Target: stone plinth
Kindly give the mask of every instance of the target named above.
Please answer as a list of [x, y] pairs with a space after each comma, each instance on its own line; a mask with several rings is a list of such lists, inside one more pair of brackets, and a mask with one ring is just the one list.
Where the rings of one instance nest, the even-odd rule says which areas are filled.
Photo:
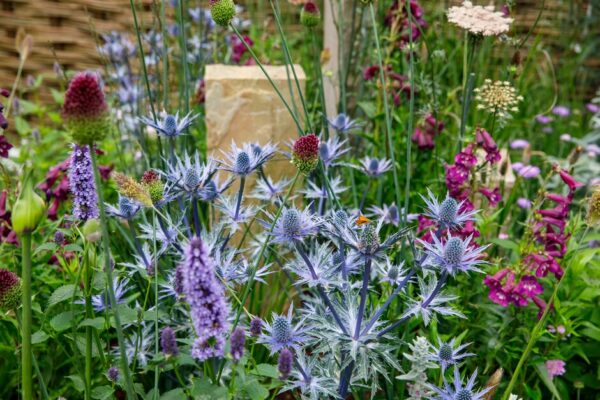
[[[285, 143], [298, 137], [298, 131], [292, 118], [265, 76], [258, 66], [233, 66], [216, 64], [207, 66], [205, 75], [206, 95], [205, 107], [206, 111], [207, 139], [208, 152], [218, 159], [222, 158], [219, 149], [228, 151], [233, 140], [238, 146], [245, 142], [273, 143], [283, 150]], [[264, 66], [270, 76], [291, 106], [289, 88], [285, 66]], [[277, 156], [267, 164], [266, 173], [276, 179], [283, 175], [293, 176], [295, 170], [288, 160]], [[306, 78], [303, 69], [298, 65], [294, 66], [303, 92]], [[302, 110], [299, 96], [296, 92], [295, 82], [291, 81], [294, 92], [294, 100], [300, 112]], [[294, 78], [290, 69], [290, 78]]]

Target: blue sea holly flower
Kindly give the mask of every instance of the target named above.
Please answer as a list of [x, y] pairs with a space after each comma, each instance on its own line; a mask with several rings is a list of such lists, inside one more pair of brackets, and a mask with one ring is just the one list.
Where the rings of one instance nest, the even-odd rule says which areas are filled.
[[330, 398], [338, 398], [337, 391], [337, 384], [336, 379], [331, 374], [331, 369], [320, 367], [317, 357], [313, 356], [307, 359], [301, 352], [296, 358], [296, 367], [292, 373], [292, 378], [283, 389], [285, 391], [294, 391], [298, 389], [301, 391], [303, 399], [307, 399], [314, 400]]
[[[293, 244], [297, 242], [303, 241], [306, 237], [315, 235], [321, 223], [316, 217], [311, 214], [308, 208], [301, 210], [294, 208], [284, 208], [276, 222], [272, 233], [274, 243], [284, 243]], [[271, 226], [272, 222], [263, 222], [263, 225], [268, 228]], [[276, 218], [268, 213], [266, 213], [272, 221]]]
[[269, 143], [262, 145], [251, 143], [246, 143], [239, 147], [234, 143], [232, 142], [230, 152], [221, 151], [225, 157], [225, 160], [219, 161], [220, 169], [227, 171], [239, 176], [247, 176], [261, 167], [275, 154], [275, 147]]
[[291, 180], [287, 179], [283, 179], [276, 182], [271, 179], [273, 178], [266, 176], [262, 179], [258, 179], [256, 183], [252, 193], [250, 197], [261, 200], [270, 202], [274, 202], [280, 196], [284, 194], [284, 190]]
[[437, 222], [442, 229], [447, 228], [453, 229], [462, 227], [461, 226], [465, 223], [473, 220], [473, 216], [478, 212], [477, 210], [467, 211], [460, 211], [464, 201], [460, 202], [460, 203], [448, 195], [446, 196], [445, 200], [440, 203], [429, 189], [428, 191], [428, 197], [421, 196], [427, 207], [425, 215]]
[[166, 114], [161, 121], [154, 122], [153, 119], [146, 117], [141, 117], [139, 121], [155, 129], [159, 135], [167, 137], [176, 137], [181, 135], [194, 121], [199, 116], [198, 114], [194, 115], [190, 112], [180, 120], [179, 117], [178, 111], [175, 115]]
[[[327, 243], [313, 245], [308, 253], [299, 255], [291, 262], [285, 266], [298, 276], [296, 284], [306, 284], [311, 287], [319, 284], [323, 286], [337, 286], [343, 283], [339, 278], [337, 269], [332, 267], [332, 262], [333, 250]], [[310, 263], [312, 270], [307, 264], [306, 258]]]
[[119, 194], [117, 208], [109, 204], [106, 204], [106, 211], [108, 215], [115, 216], [127, 220], [131, 220], [134, 218], [141, 208], [140, 204], [133, 200]]
[[264, 344], [269, 347], [271, 355], [277, 353], [284, 348], [290, 348], [300, 352], [300, 345], [305, 342], [308, 338], [302, 325], [303, 320], [293, 326], [292, 320], [293, 306], [290, 306], [287, 315], [280, 315], [273, 313], [272, 319], [271, 323], [264, 322], [263, 334], [259, 337], [258, 342]]
[[392, 169], [392, 164], [391, 160], [366, 157], [361, 159], [359, 169], [370, 178], [378, 178], [384, 174]]
[[223, 213], [224, 219], [223, 223], [233, 232], [238, 230], [239, 226], [247, 222], [255, 216], [259, 209], [255, 206], [248, 206], [241, 204], [238, 209], [237, 200], [237, 196], [221, 196], [215, 206]]
[[390, 224], [395, 226], [399, 226], [400, 222], [400, 212], [398, 208], [394, 203], [389, 206], [384, 204], [383, 207], [371, 206], [368, 210], [370, 211], [371, 215], [380, 219], [386, 224]]
[[231, 178], [220, 184], [217, 175], [217, 164], [214, 160], [210, 159], [206, 162], [201, 162], [199, 153], [195, 153], [194, 157], [185, 154], [183, 158], [176, 157], [172, 163], [169, 163], [166, 173], [161, 173], [166, 176], [165, 198], [164, 202], [169, 202], [181, 196], [193, 198], [198, 198], [202, 200], [211, 202], [218, 198], [232, 183]]
[[448, 366], [457, 364], [457, 362], [464, 358], [470, 356], [475, 355], [471, 353], [467, 353], [461, 352], [470, 344], [463, 344], [455, 348], [455, 341], [454, 337], [450, 342], [443, 342], [438, 338], [439, 343], [438, 347], [434, 349], [434, 353], [431, 355], [431, 359], [435, 361], [441, 365], [442, 371], [445, 371]]
[[336, 161], [343, 155], [349, 151], [349, 147], [343, 147], [347, 142], [347, 140], [340, 141], [338, 137], [334, 136], [325, 141], [320, 139], [319, 151], [319, 155], [321, 160], [326, 169], [327, 168], [337, 165]]
[[[324, 185], [321, 186], [312, 181], [308, 181], [309, 188], [298, 191], [304, 194], [305, 199], [328, 199], [330, 192], [326, 186]], [[336, 197], [345, 192], [349, 188], [342, 186], [342, 180], [340, 176], [336, 176], [332, 179], [330, 179], [329, 184], [331, 191]]]
[[339, 113], [336, 117], [327, 119], [329, 124], [337, 133], [346, 133], [350, 131], [359, 127], [358, 123], [350, 119], [352, 118], [343, 113]]
[[[108, 290], [105, 290], [103, 293], [91, 296], [91, 300], [92, 306], [97, 313], [103, 312], [111, 308], [110, 301], [108, 297]], [[128, 290], [127, 287], [129, 281], [125, 279], [118, 281], [117, 278], [114, 278], [113, 288], [114, 288], [115, 299], [117, 304], [123, 304], [125, 300], [124, 296]], [[83, 301], [80, 302], [83, 304]]]
[[425, 266], [432, 266], [440, 269], [454, 276], [459, 272], [470, 272], [468, 271], [483, 272], [477, 267], [487, 263], [481, 257], [483, 252], [487, 249], [488, 245], [479, 247], [471, 247], [472, 235], [465, 239], [448, 234], [447, 239], [444, 243], [433, 234], [433, 243], [429, 243], [421, 240], [418, 241], [425, 247], [426, 258], [423, 264]]
[[464, 318], [463, 314], [449, 306], [445, 304], [458, 298], [457, 296], [443, 294], [438, 285], [438, 278], [432, 275], [428, 280], [419, 278], [418, 283], [420, 293], [416, 299], [407, 299], [408, 307], [406, 312], [402, 315], [400, 319], [404, 319], [413, 316], [421, 316], [426, 327], [436, 314], [447, 316], [454, 316]]
[[485, 394], [493, 388], [489, 387], [481, 391], [476, 391], [473, 389], [477, 375], [477, 371], [475, 371], [466, 384], [463, 385], [459, 370], [455, 366], [454, 371], [454, 379], [451, 385], [444, 379], [444, 388], [439, 388], [435, 386], [431, 386], [431, 390], [435, 391], [436, 396], [430, 398], [432, 399], [437, 400], [479, 400], [483, 399]]
[[387, 282], [395, 286], [400, 284], [406, 277], [406, 271], [404, 267], [404, 260], [399, 264], [392, 263], [388, 257], [385, 257], [384, 262], [379, 262], [375, 264], [378, 268], [380, 276], [380, 282]]

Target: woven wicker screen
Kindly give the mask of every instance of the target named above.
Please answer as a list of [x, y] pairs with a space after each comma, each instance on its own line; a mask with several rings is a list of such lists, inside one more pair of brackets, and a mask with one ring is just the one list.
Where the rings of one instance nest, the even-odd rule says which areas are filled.
[[[133, 21], [129, 0], [0, 0], [0, 87], [9, 87], [17, 74], [18, 54], [15, 48], [15, 39], [20, 29], [34, 38], [34, 46], [24, 68], [23, 77], [43, 73], [46, 77], [46, 86], [58, 84], [52, 67], [57, 60], [65, 70], [77, 70], [101, 67], [101, 61], [96, 48], [98, 33], [117, 31], [133, 32]], [[581, 25], [576, 22], [585, 19], [589, 0], [546, 0], [545, 12], [536, 32], [545, 36], [547, 41], [557, 40], [566, 34], [582, 35]], [[518, 15], [517, 23], [520, 30], [525, 31], [534, 23], [541, 0], [517, 0]], [[135, 0], [139, 18], [142, 26], [152, 23], [154, 16], [154, 8], [161, 0]], [[250, 14], [257, 17], [266, 12], [265, 0], [237, 1], [251, 10]], [[425, 6], [440, 7], [439, 1], [421, 1]], [[596, 57], [588, 62], [593, 66], [600, 66], [600, 58]], [[206, 5], [207, 0], [189, 2]], [[589, 28], [598, 31], [598, 24]], [[455, 3], [461, 1], [452, 0], [445, 3]], [[259, 21], [265, 21], [265, 18], [255, 18]], [[286, 6], [286, 2], [281, 1], [281, 6]]]

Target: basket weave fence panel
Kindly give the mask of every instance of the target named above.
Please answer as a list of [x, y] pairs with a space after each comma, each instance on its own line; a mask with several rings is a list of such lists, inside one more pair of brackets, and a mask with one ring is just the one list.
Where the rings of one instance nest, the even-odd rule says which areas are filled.
[[[113, 31], [133, 32], [133, 20], [129, 0], [0, 0], [0, 87], [7, 87], [11, 85], [17, 72], [18, 62], [18, 54], [15, 48], [15, 38], [20, 28], [34, 38], [34, 46], [24, 68], [23, 76], [43, 74], [47, 77], [45, 81], [47, 86], [55, 86], [59, 83], [52, 68], [56, 60], [66, 70], [77, 70], [100, 67], [102, 63], [96, 47], [98, 34]], [[552, 43], [571, 33], [563, 31], [565, 20], [575, 21], [584, 18], [588, 2], [583, 0], [546, 0], [544, 14], [535, 32], [543, 35], [546, 43]], [[536, 19], [541, 0], [517, 0], [518, 15], [516, 22], [518, 31], [526, 32]], [[141, 26], [147, 26], [152, 23], [154, 16], [154, 6], [160, 4], [160, 0], [135, 0]], [[257, 17], [268, 14], [266, 0], [246, 0], [239, 3], [254, 11], [253, 16], [263, 24], [269, 19]], [[590, 57], [586, 64], [592, 66], [600, 67], [600, 57]], [[426, 7], [442, 7], [444, 3], [423, 1]], [[192, 6], [199, 4], [206, 5], [208, 0], [190, 1]], [[287, 2], [280, 0], [284, 14], [289, 10]], [[572, 32], [580, 28], [575, 22], [567, 26]], [[460, 3], [460, 0], [446, 1], [446, 5]], [[301, 27], [287, 24], [289, 29], [294, 30]], [[597, 24], [591, 28], [600, 33]]]

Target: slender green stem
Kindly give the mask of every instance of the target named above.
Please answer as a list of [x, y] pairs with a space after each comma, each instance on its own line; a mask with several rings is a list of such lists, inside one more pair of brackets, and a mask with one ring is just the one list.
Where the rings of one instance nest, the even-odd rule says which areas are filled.
[[391, 158], [395, 193], [396, 200], [396, 204], [401, 205], [401, 201], [400, 188], [399, 184], [397, 167], [395, 159], [394, 142], [392, 137], [393, 133], [392, 128], [392, 122], [385, 75], [384, 71], [383, 58], [380, 44], [379, 35], [377, 29], [377, 22], [373, 4], [371, 2], [370, 7], [370, 12], [373, 28], [376, 46], [379, 69], [380, 79], [382, 87], [383, 99], [385, 113], [386, 131], [386, 135]]
[[329, 130], [327, 126], [327, 106], [324, 91], [324, 87], [322, 71], [320, 59], [320, 53], [317, 44], [316, 35], [315, 31], [312, 27], [310, 30], [311, 34], [311, 39], [313, 51], [314, 66], [318, 81], [319, 90], [319, 94], [320, 100], [322, 104], [322, 118], [323, 130], [325, 133], [327, 139]]
[[24, 400], [31, 400], [33, 397], [32, 374], [32, 355], [31, 342], [32, 320], [31, 293], [31, 233], [26, 233], [21, 237], [22, 253], [22, 274], [21, 278], [22, 282], [22, 355], [22, 392]]
[[[309, 131], [313, 131], [310, 121], [310, 118], [304, 96], [296, 72], [283, 29], [281, 23], [278, 6], [276, 7], [273, 1], [274, 0], [270, 0], [271, 7], [273, 11], [277, 27], [280, 35], [285, 56], [289, 63], [294, 79], [296, 86], [301, 102], [305, 116], [306, 121], [306, 125]], [[293, 93], [294, 92], [290, 91], [290, 96], [293, 100]]]
[[[92, 326], [86, 326], [85, 331], [86, 342], [85, 353], [85, 399], [87, 400], [91, 399], [91, 392], [92, 388], [91, 381], [92, 359]], [[84, 270], [84, 285], [85, 307], [86, 317], [87, 319], [92, 318], [91, 291], [91, 282], [90, 261], [89, 256], [86, 252]]]
[[101, 180], [97, 165], [97, 158], [93, 143], [90, 147], [90, 152], [98, 198], [100, 213], [100, 222], [102, 234], [102, 244], [104, 252], [104, 268], [106, 276], [110, 305], [114, 315], [115, 325], [120, 353], [121, 371], [123, 374], [128, 399], [133, 400], [138, 399], [134, 390], [127, 359], [122, 326], [115, 296], [110, 250], [108, 224], [107, 218], [104, 205], [104, 200]]
[[[48, 400], [49, 398], [47, 388], [37, 362], [36, 358], [34, 354], [32, 354], [32, 361], [33, 367], [38, 378], [41, 390], [43, 400]], [[17, 312], [16, 317], [17, 323], [19, 330], [22, 330], [22, 323], [19, 315]]]
[[244, 39], [234, 24], [230, 24], [231, 28], [241, 41], [249, 52], [271, 85], [274, 89], [293, 119], [297, 127], [299, 134], [301, 135], [305, 132], [297, 116], [293, 112], [288, 103], [283, 96], [283, 95], [271, 78], [258, 58], [253, 50]]
[[[158, 358], [159, 354], [159, 327], [158, 323], [159, 315], [158, 278], [159, 271], [158, 264], [158, 259], [154, 260], [151, 259], [150, 261], [153, 265], [151, 267], [154, 273], [155, 304], [154, 326], [155, 346], [155, 357]], [[155, 365], [154, 399], [157, 400], [158, 399], [159, 391], [159, 385], [160, 369], [159, 365]], [[154, 211], [152, 216], [153, 230], [153, 254], [157, 254], [156, 223], [157, 218]]]

